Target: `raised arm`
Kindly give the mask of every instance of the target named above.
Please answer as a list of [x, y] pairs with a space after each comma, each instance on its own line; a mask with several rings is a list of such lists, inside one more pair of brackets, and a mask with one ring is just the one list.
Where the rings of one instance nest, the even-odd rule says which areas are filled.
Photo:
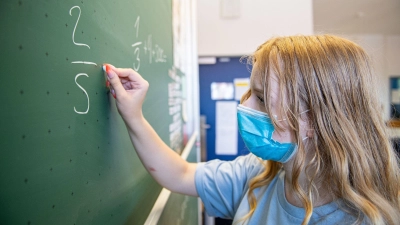
[[194, 178], [196, 167], [196, 163], [189, 163], [181, 158], [178, 154], [167, 146], [161, 139], [144, 117], [142, 113], [142, 105], [149, 87], [149, 83], [141, 77], [141, 75], [131, 69], [116, 68], [110, 64], [106, 64], [106, 71], [111, 87], [111, 91], [115, 97], [118, 110], [126, 125], [133, 145], [141, 161], [147, 170], [160, 185], [174, 192], [195, 196], [198, 196], [195, 186]]

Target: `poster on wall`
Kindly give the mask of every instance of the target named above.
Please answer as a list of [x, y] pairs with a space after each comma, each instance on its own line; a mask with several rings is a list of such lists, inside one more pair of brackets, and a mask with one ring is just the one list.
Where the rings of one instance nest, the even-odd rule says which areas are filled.
[[235, 100], [240, 101], [241, 97], [247, 92], [250, 87], [250, 78], [236, 78], [235, 80], [234, 78], [235, 96]]
[[238, 131], [237, 124], [237, 107], [238, 103], [235, 101], [216, 101], [216, 132], [216, 142], [215, 151], [217, 155], [237, 155], [238, 151], [238, 143], [237, 136]]

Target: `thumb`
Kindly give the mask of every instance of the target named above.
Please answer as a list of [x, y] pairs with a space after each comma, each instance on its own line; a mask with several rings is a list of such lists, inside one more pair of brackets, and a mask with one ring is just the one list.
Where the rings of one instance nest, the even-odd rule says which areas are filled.
[[105, 66], [106, 70], [107, 78], [109, 81], [114, 90], [116, 95], [119, 95], [125, 92], [125, 89], [122, 84], [117, 74], [113, 71], [112, 66], [111, 66], [107, 64]]

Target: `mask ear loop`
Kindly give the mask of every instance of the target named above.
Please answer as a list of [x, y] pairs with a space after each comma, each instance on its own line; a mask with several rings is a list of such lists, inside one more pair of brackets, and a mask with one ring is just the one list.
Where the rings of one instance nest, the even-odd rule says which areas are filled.
[[[281, 120], [276, 119], [279, 117], [277, 115], [273, 115], [274, 117], [278, 122], [284, 121], [287, 119], [279, 119]], [[307, 110], [306, 110], [298, 114], [300, 115], [309, 111], [311, 110], [309, 109]]]
[[[311, 110], [309, 109], [307, 110], [306, 110], [298, 114], [300, 115], [309, 111]], [[303, 138], [302, 137], [302, 141], [304, 141], [310, 137], [307, 136]], [[287, 120], [285, 119], [279, 119], [281, 120], [277, 120], [279, 122]], [[274, 119], [277, 119], [278, 116], [276, 115], [272, 115], [276, 118]]]

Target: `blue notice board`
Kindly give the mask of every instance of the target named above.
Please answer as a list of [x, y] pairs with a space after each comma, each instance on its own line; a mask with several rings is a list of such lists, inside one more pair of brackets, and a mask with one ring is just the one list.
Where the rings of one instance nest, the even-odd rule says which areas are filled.
[[[221, 83], [233, 83], [236, 78], [249, 78], [251, 74], [250, 69], [246, 64], [246, 60], [239, 61], [241, 57], [222, 57], [217, 59], [215, 64], [200, 64], [199, 69], [200, 93], [200, 114], [206, 116], [208, 125], [210, 125], [210, 128], [206, 130], [207, 134], [206, 137], [207, 141], [206, 145], [207, 149], [207, 153], [206, 162], [213, 159], [232, 160], [239, 156], [248, 154], [249, 152], [240, 136], [239, 132], [237, 132], [237, 155], [217, 155], [215, 147], [216, 145], [216, 101], [234, 101], [234, 99], [218, 100], [213, 100], [211, 97], [212, 90], [211, 89], [211, 84], [216, 82]], [[238, 105], [239, 101], [237, 101]]]

